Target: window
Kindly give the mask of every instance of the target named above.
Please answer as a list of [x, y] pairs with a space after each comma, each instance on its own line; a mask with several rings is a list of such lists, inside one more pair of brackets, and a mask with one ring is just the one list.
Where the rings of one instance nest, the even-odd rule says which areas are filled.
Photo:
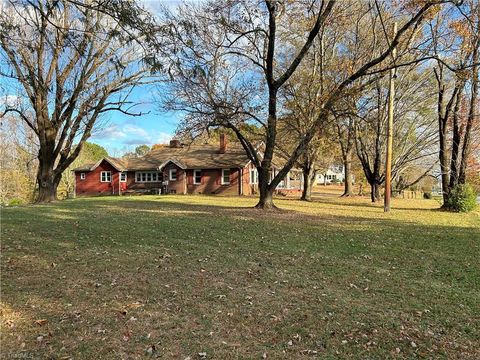
[[85, 180], [86, 176], [86, 174], [85, 173], [81, 173], [80, 176], [80, 178], [81, 180]]
[[226, 185], [230, 184], [230, 169], [222, 169], [222, 174], [221, 183], [222, 185]]
[[111, 171], [102, 171], [100, 175], [101, 175], [100, 178], [101, 182], [111, 182]]
[[120, 175], [120, 182], [126, 182], [127, 180], [127, 174], [126, 172], [122, 172]]
[[250, 172], [250, 184], [258, 184], [258, 170], [256, 169], [251, 169]]
[[158, 172], [154, 172], [150, 171], [151, 172], [136, 172], [135, 175], [135, 182], [140, 183], [151, 182], [155, 182], [160, 181], [161, 177], [159, 173], [158, 175]]
[[201, 184], [202, 180], [202, 177], [201, 170], [194, 170], [193, 173], [193, 180], [194, 184]]
[[177, 179], [177, 169], [170, 169], [169, 174], [169, 180], [172, 181], [176, 181]]

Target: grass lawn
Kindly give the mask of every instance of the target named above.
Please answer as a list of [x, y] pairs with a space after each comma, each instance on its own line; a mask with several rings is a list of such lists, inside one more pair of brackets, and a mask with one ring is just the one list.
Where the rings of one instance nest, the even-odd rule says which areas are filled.
[[193, 196], [155, 196], [91, 198], [64, 201], [50, 205], [2, 209], [1, 357], [28, 356], [35, 358], [113, 359], [154, 357], [180, 359], [262, 359], [320, 358], [325, 359], [410, 359], [414, 358], [447, 359], [480, 359], [480, 213], [456, 214], [440, 212], [436, 200], [395, 200], [393, 213], [385, 215], [381, 205], [372, 205], [366, 198], [342, 199], [329, 195], [310, 203], [286, 199], [276, 201], [283, 211], [266, 213], [250, 208], [256, 201], [252, 198]]

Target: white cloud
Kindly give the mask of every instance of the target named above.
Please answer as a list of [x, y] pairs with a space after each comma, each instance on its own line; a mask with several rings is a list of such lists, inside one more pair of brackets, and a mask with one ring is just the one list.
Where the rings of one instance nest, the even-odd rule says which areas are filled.
[[172, 134], [167, 133], [163, 132], [160, 132], [157, 138], [156, 143], [161, 144], [165, 144], [169, 143], [169, 141], [173, 138]]
[[136, 125], [128, 124], [123, 127], [123, 132], [124, 132], [130, 136], [142, 138], [149, 138], [150, 135], [149, 134], [146, 130]]
[[170, 134], [165, 132], [153, 130], [154, 131], [148, 131], [137, 125], [128, 123], [123, 125], [113, 124], [111, 125], [99, 130], [93, 137], [95, 139], [110, 143], [113, 142], [123, 145], [139, 145], [143, 144], [152, 145], [158, 143], [168, 143], [173, 136]]
[[93, 138], [104, 139], [119, 140], [126, 137], [127, 135], [124, 131], [119, 128], [118, 125], [114, 124], [98, 130], [98, 132], [92, 136]]

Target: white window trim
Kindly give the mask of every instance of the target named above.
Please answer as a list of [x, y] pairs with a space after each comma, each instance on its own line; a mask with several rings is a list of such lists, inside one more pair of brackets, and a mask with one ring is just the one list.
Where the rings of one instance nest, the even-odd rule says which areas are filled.
[[[154, 183], [161, 182], [160, 177], [161, 179], [161, 176], [159, 172], [155, 171], [136, 171], [135, 174], [135, 183]], [[147, 179], [148, 176], [146, 174], [148, 173], [152, 174], [155, 173], [157, 174], [156, 179], [157, 180], [152, 180], [153, 176], [154, 175], [150, 175], [150, 181], [148, 180]], [[145, 174], [145, 180], [146, 181], [141, 180], [142, 179], [142, 175], [140, 175], [140, 181], [138, 178], [139, 176], [139, 174]]]
[[[111, 171], [101, 171], [100, 176], [100, 182], [105, 183], [110, 183], [112, 178], [111, 175]], [[107, 175], [106, 177], [107, 173], [108, 175], [109, 180], [103, 180], [103, 174], [105, 174], [105, 179], [107, 179]]]
[[221, 176], [222, 174], [221, 179], [221, 185], [230, 185], [230, 180], [227, 182], [224, 181], [224, 177], [225, 177], [224, 173], [225, 171], [229, 171], [229, 178], [230, 176], [230, 169], [222, 169]]
[[[193, 171], [193, 184], [198, 185], [202, 183], [202, 175], [201, 171], [203, 170], [199, 169], [196, 169], [194, 170]], [[199, 173], [200, 173], [200, 182], [197, 182], [196, 179], [196, 174]]]
[[[169, 170], [169, 181], [177, 181], [178, 178], [177, 169], [173, 168]], [[172, 174], [175, 173], [175, 178], [172, 177]]]
[[[258, 171], [255, 167], [254, 169], [250, 169], [250, 184], [258, 184]], [[255, 175], [253, 176], [252, 177], [252, 172]]]
[[[120, 182], [125, 182], [123, 183], [127, 182], [127, 173], [125, 172], [121, 172], [120, 175]], [[122, 176], [125, 176], [125, 179], [123, 180], [122, 181]]]
[[85, 180], [86, 178], [86, 174], [84, 173], [80, 173], [80, 180]]

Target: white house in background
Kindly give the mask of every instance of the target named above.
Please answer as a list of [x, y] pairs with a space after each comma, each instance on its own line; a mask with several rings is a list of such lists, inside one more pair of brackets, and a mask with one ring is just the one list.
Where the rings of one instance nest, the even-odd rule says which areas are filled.
[[345, 178], [345, 174], [343, 165], [331, 165], [325, 173], [321, 173], [317, 174], [317, 183], [318, 185], [327, 184], [338, 182], [343, 182]]

